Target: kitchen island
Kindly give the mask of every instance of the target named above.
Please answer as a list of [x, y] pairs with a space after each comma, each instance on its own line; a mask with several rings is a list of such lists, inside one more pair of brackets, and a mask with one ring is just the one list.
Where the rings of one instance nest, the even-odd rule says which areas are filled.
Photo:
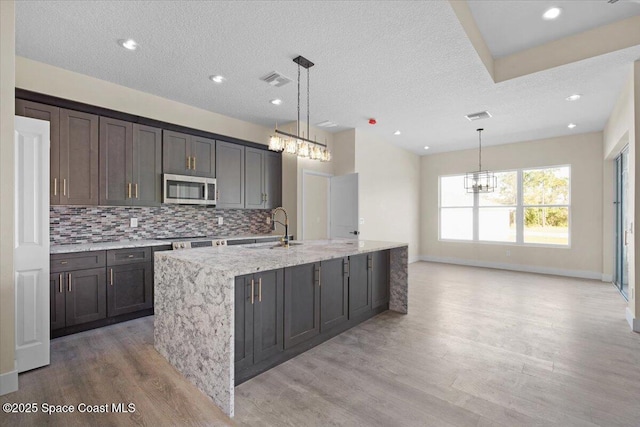
[[[215, 247], [176, 251], [159, 252], [155, 254], [154, 327], [155, 348], [180, 372], [206, 394], [228, 415], [234, 415], [235, 364], [245, 363], [234, 351], [252, 351], [252, 361], [277, 364], [277, 358], [287, 354], [294, 355], [319, 342], [321, 326], [326, 326], [333, 335], [387, 308], [402, 313], [407, 313], [407, 245], [403, 243], [349, 240], [296, 241], [289, 249], [266, 243], [232, 247]], [[337, 285], [344, 286], [344, 321], [340, 327], [320, 321], [320, 285], [324, 286], [323, 292]], [[376, 280], [386, 286], [386, 300], [374, 310], [376, 297], [372, 290], [374, 254], [384, 254], [386, 266], [376, 267], [385, 273]], [[272, 335], [255, 341], [235, 336], [236, 332], [244, 334], [245, 328], [261, 322], [268, 325], [263, 329]], [[304, 298], [302, 279], [310, 277], [312, 290]], [[303, 317], [310, 312], [317, 312], [310, 320], [313, 324], [305, 329]], [[364, 308], [346, 305], [364, 297]], [[356, 282], [365, 282], [364, 290], [354, 295]], [[308, 300], [313, 304], [309, 310], [296, 306]], [[339, 320], [340, 316], [333, 315], [332, 321]], [[307, 339], [315, 334], [315, 340]], [[306, 346], [298, 344], [306, 340]]]

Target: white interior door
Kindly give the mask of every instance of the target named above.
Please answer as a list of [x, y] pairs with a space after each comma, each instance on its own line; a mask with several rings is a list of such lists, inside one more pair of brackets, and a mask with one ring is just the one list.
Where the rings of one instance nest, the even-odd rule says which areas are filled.
[[331, 238], [357, 238], [359, 231], [358, 188], [358, 174], [354, 173], [346, 175], [331, 177], [330, 198], [330, 222]]
[[49, 172], [50, 140], [49, 122], [23, 117], [15, 117], [15, 221], [14, 252], [16, 314], [16, 359], [18, 372], [23, 372], [49, 364], [49, 347], [50, 333], [49, 302], [50, 298], [49, 279]]

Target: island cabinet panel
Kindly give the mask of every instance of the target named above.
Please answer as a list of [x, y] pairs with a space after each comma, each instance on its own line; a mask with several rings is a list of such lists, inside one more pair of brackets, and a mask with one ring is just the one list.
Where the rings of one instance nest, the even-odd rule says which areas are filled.
[[65, 327], [65, 285], [62, 273], [52, 273], [50, 276], [50, 329], [53, 330], [59, 329]]
[[281, 269], [236, 277], [235, 282], [235, 317], [234, 321], [235, 339], [234, 343], [235, 351], [235, 368], [237, 372], [278, 354], [284, 350], [283, 332], [284, 328], [284, 305], [283, 270]]
[[314, 337], [320, 333], [320, 263], [312, 263], [285, 268], [284, 279], [285, 287], [284, 340], [286, 349], [290, 348]]
[[371, 254], [360, 254], [349, 257], [349, 319], [352, 319], [369, 314], [371, 310], [371, 280], [369, 267]]
[[374, 309], [389, 303], [390, 293], [390, 251], [386, 250], [387, 251], [379, 251], [371, 254], [369, 263], [371, 274], [372, 304], [372, 308]]
[[348, 260], [346, 257], [321, 262], [320, 303], [320, 329], [323, 333], [334, 327], [342, 324], [348, 320]]

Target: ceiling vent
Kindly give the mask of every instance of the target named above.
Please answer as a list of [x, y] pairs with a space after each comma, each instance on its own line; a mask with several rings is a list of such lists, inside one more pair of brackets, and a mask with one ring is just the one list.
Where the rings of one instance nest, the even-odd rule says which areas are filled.
[[264, 81], [275, 87], [280, 87], [285, 85], [293, 81], [289, 78], [276, 71], [273, 71], [260, 78]]
[[470, 121], [474, 121], [489, 118], [493, 117], [492, 116], [488, 111], [483, 111], [477, 113], [466, 115], [464, 116]]
[[608, 0], [607, 3], [612, 4], [616, 3], [618, 0]]
[[338, 126], [337, 123], [332, 122], [328, 120], [325, 120], [325, 121], [317, 123], [316, 126], [319, 127], [329, 128]]

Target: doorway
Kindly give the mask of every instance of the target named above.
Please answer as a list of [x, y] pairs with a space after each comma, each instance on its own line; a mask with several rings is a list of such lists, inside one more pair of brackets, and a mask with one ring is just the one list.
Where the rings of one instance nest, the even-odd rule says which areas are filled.
[[615, 236], [616, 236], [614, 285], [618, 288], [624, 298], [628, 300], [628, 279], [629, 275], [628, 252], [628, 240], [630, 237], [630, 218], [628, 214], [628, 155], [629, 151], [628, 146], [622, 150], [620, 154], [615, 160]]

